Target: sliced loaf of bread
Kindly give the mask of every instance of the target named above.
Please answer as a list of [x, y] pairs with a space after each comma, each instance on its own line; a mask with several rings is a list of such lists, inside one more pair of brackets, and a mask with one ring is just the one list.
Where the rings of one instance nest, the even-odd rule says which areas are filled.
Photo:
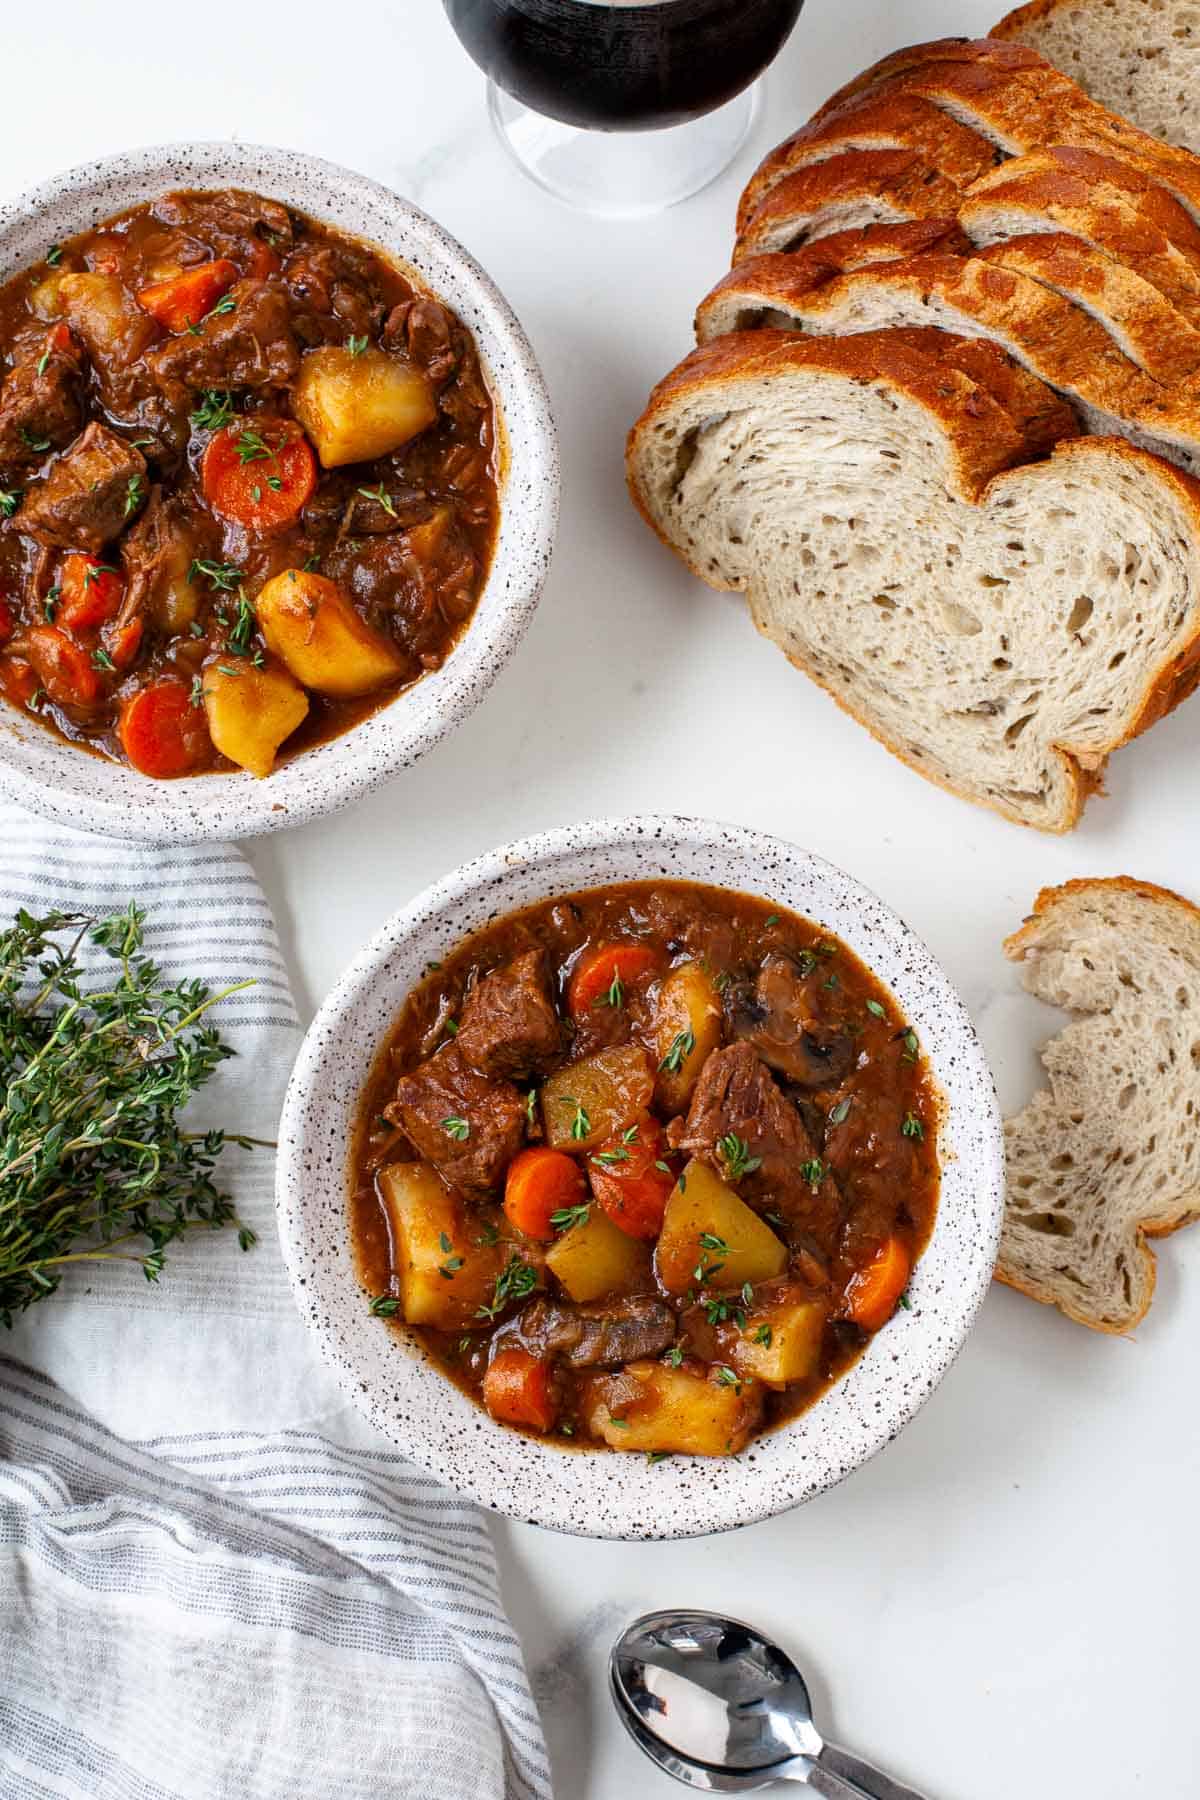
[[1200, 676], [1200, 487], [1162, 461], [1113, 439], [1077, 439], [1059, 445], [1049, 459], [1026, 464], [1027, 434], [994, 393], [941, 355], [891, 330], [826, 340], [764, 331], [732, 334], [701, 347], [660, 384], [630, 436], [627, 471], [634, 500], [662, 539], [710, 586], [744, 591], [757, 627], [898, 755], [927, 777], [1018, 822], [1060, 832], [1074, 823], [1109, 754], [1191, 692]]
[[1035, 0], [1006, 15], [992, 30], [994, 38], [1035, 50], [1078, 83], [1095, 100], [1166, 142], [1200, 152], [1200, 19], [1191, 0]]
[[1099, 1332], [1128, 1332], [1147, 1313], [1155, 1285], [1155, 1258], [1146, 1240], [1175, 1230], [1200, 1214], [1200, 909], [1168, 890], [1122, 877], [1074, 881], [1039, 893], [1033, 914], [1005, 946], [1030, 993], [1075, 1017], [1041, 1052], [1050, 1084], [1005, 1125], [1009, 1188], [997, 1270], [999, 1279]]

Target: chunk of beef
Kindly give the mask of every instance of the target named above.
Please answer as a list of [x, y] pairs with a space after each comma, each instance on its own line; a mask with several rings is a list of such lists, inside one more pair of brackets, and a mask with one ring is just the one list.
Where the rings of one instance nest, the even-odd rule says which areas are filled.
[[444, 307], [432, 299], [422, 298], [401, 303], [391, 309], [383, 329], [383, 342], [386, 348], [405, 352], [420, 367], [435, 387], [442, 387], [450, 378], [460, 362], [460, 352], [455, 343], [454, 322]]
[[361, 263], [341, 245], [303, 241], [287, 259], [281, 275], [294, 299], [296, 327], [305, 344], [344, 343], [349, 336], [376, 338], [384, 317], [384, 303], [371, 297], [369, 268], [364, 259]]
[[544, 954], [533, 948], [485, 976], [469, 993], [464, 1004], [456, 1045], [468, 1062], [482, 1073], [496, 1078], [546, 1072], [560, 1052], [563, 1032], [550, 995]]
[[205, 553], [195, 535], [186, 500], [176, 493], [164, 500], [161, 486], [154, 484], [144, 511], [121, 540], [121, 560], [127, 586], [118, 621], [120, 626], [145, 613], [153, 624], [169, 636], [183, 629], [190, 620], [187, 612], [181, 612], [180, 595], [190, 593], [186, 575], [193, 559]]
[[661, 1354], [675, 1341], [677, 1326], [673, 1310], [655, 1296], [636, 1296], [577, 1306], [541, 1299], [528, 1304], [515, 1323], [515, 1331], [527, 1349], [540, 1358], [558, 1354], [570, 1368], [613, 1365]]
[[793, 958], [783, 953], [771, 953], [761, 964], [753, 997], [735, 993], [730, 1009], [732, 1030], [752, 1044], [763, 1061], [793, 1084], [814, 1089], [837, 1086], [855, 1065], [857, 1053], [853, 1038], [842, 1028], [822, 1016], [825, 1001], [824, 974], [820, 968], [805, 973]]
[[8, 477], [41, 463], [49, 450], [63, 448], [79, 431], [83, 415], [80, 395], [81, 357], [69, 332], [61, 325], [22, 344], [20, 353], [0, 388], [0, 476]]
[[271, 281], [244, 279], [234, 284], [220, 304], [229, 309], [211, 313], [195, 331], [172, 336], [145, 357], [154, 378], [169, 391], [175, 383], [194, 390], [209, 388], [284, 388], [292, 382], [299, 368], [299, 350], [289, 322], [289, 303], [286, 291]]
[[321, 569], [353, 596], [369, 621], [390, 629], [400, 648], [409, 652], [422, 670], [437, 667], [446, 655], [445, 627], [464, 621], [471, 613], [476, 573], [475, 555], [451, 524], [433, 553], [427, 553], [428, 535], [423, 525], [373, 537], [366, 544], [356, 539], [339, 539], [324, 561]]
[[487, 1192], [498, 1186], [508, 1163], [524, 1143], [525, 1103], [515, 1086], [483, 1077], [468, 1065], [454, 1042], [399, 1080], [393, 1101], [384, 1110], [384, 1117], [401, 1127], [418, 1153], [433, 1165], [450, 1185], [471, 1193]]
[[650, 897], [647, 907], [647, 918], [652, 934], [665, 938], [673, 949], [686, 951], [696, 958], [704, 958], [713, 969], [719, 971], [728, 968], [735, 954], [735, 931], [729, 919], [707, 907], [703, 903], [672, 892], [655, 892]]
[[746, 1157], [754, 1165], [734, 1183], [741, 1197], [762, 1211], [772, 1210], [783, 1219], [791, 1243], [810, 1237], [826, 1253], [833, 1251], [842, 1211], [839, 1190], [797, 1111], [749, 1043], [739, 1042], [711, 1054], [703, 1066], [678, 1147], [711, 1163], [720, 1174], [727, 1175], [729, 1160], [721, 1151], [721, 1140], [736, 1137], [746, 1148]]
[[146, 499], [146, 462], [140, 451], [105, 426], [93, 421], [54, 463], [44, 480], [30, 491], [14, 520], [17, 529], [50, 546], [96, 552], [115, 539]]
[[165, 225], [177, 228], [200, 241], [212, 254], [244, 262], [246, 249], [255, 239], [282, 254], [286, 252], [294, 237], [291, 217], [283, 204], [242, 190], [217, 191], [172, 193], [156, 201], [151, 209], [155, 217]]

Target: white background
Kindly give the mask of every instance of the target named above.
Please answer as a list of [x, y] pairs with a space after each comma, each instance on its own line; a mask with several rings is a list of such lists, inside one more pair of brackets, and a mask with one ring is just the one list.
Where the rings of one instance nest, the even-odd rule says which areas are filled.
[[[311, 150], [394, 185], [456, 233], [495, 276], [526, 325], [549, 381], [564, 451], [563, 532], [542, 607], [519, 654], [471, 720], [413, 771], [350, 813], [250, 847], [278, 914], [302, 1007], [311, 1010], [355, 951], [393, 909], [460, 861], [532, 830], [604, 813], [675, 810], [756, 825], [815, 849], [881, 892], [934, 948], [978, 1019], [1007, 1106], [1021, 1102], [1036, 1082], [1035, 1045], [1055, 1021], [1023, 996], [999, 949], [1042, 885], [1089, 873], [1135, 873], [1200, 898], [1196, 701], [1116, 759], [1105, 798], [1065, 842], [1021, 831], [939, 792], [896, 763], [752, 632], [739, 603], [695, 585], [637, 521], [622, 492], [622, 439], [651, 385], [688, 347], [691, 309], [727, 262], [735, 197], [754, 160], [857, 68], [906, 40], [983, 30], [995, 15], [987, 0], [812, 0], [770, 79], [766, 116], [737, 168], [706, 194], [653, 221], [612, 225], [573, 215], [524, 180], [489, 139], [480, 75], [460, 51], [435, 0], [176, 6], [64, 0], [4, 9], [0, 42], [0, 191], [12, 194], [75, 162], [140, 143], [229, 136]], [[1182, 1800], [1200, 1791], [1195, 1635], [1200, 1459], [1197, 1452], [1196, 1351], [1200, 1320], [1200, 1233], [1161, 1246], [1158, 1299], [1134, 1343], [1097, 1337], [1006, 1291], [994, 1291], [958, 1364], [899, 1442], [836, 1490], [797, 1512], [738, 1534], [674, 1545], [592, 1544], [497, 1522], [506, 1591], [542, 1700], [560, 1800], [656, 1800], [679, 1790], [638, 1757], [612, 1717], [603, 1676], [606, 1647], [628, 1615], [656, 1604], [706, 1605], [748, 1617], [776, 1635], [811, 1672], [820, 1717], [834, 1733], [942, 1800], [1116, 1800], [1132, 1794]]]

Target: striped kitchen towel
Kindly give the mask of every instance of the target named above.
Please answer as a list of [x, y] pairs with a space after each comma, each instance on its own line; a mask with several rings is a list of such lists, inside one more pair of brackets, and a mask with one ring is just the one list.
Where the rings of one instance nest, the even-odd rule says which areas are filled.
[[[393, 1800], [551, 1800], [545, 1751], [518, 1644], [502, 1609], [491, 1543], [481, 1515], [371, 1434], [315, 1357], [290, 1297], [273, 1226], [271, 1153], [231, 1151], [222, 1167], [243, 1218], [259, 1232], [259, 1246], [242, 1254], [232, 1232], [202, 1233], [171, 1247], [157, 1286], [126, 1264], [77, 1271], [0, 1339], [0, 1796], [81, 1800]], [[253, 975], [257, 985], [224, 1005], [214, 1021], [237, 1050], [196, 1101], [196, 1120], [271, 1139], [300, 1030], [270, 912], [249, 864], [235, 848], [204, 846], [163, 849], [90, 838], [0, 806], [0, 915], [58, 907], [102, 915], [136, 901], [147, 908], [147, 946], [170, 977], [198, 976], [216, 988]]]

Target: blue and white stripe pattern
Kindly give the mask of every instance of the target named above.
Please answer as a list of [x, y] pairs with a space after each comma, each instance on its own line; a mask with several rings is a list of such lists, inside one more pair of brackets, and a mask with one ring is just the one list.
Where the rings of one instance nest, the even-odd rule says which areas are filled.
[[[551, 1800], [544, 1744], [517, 1641], [502, 1609], [490, 1539], [480, 1514], [371, 1435], [315, 1360], [287, 1290], [272, 1223], [270, 1154], [231, 1157], [226, 1176], [261, 1245], [243, 1256], [230, 1233], [203, 1234], [172, 1255], [157, 1287], [125, 1267], [96, 1267], [26, 1314], [0, 1343], [0, 1797], [11, 1800], [473, 1800]], [[0, 915], [59, 906], [99, 913], [149, 901], [148, 946], [170, 975], [194, 974], [218, 986], [255, 974], [259, 982], [217, 1020], [240, 1054], [216, 1078], [197, 1117], [270, 1138], [300, 1029], [269, 909], [248, 863], [234, 848], [144, 848], [83, 836], [0, 809]]]

